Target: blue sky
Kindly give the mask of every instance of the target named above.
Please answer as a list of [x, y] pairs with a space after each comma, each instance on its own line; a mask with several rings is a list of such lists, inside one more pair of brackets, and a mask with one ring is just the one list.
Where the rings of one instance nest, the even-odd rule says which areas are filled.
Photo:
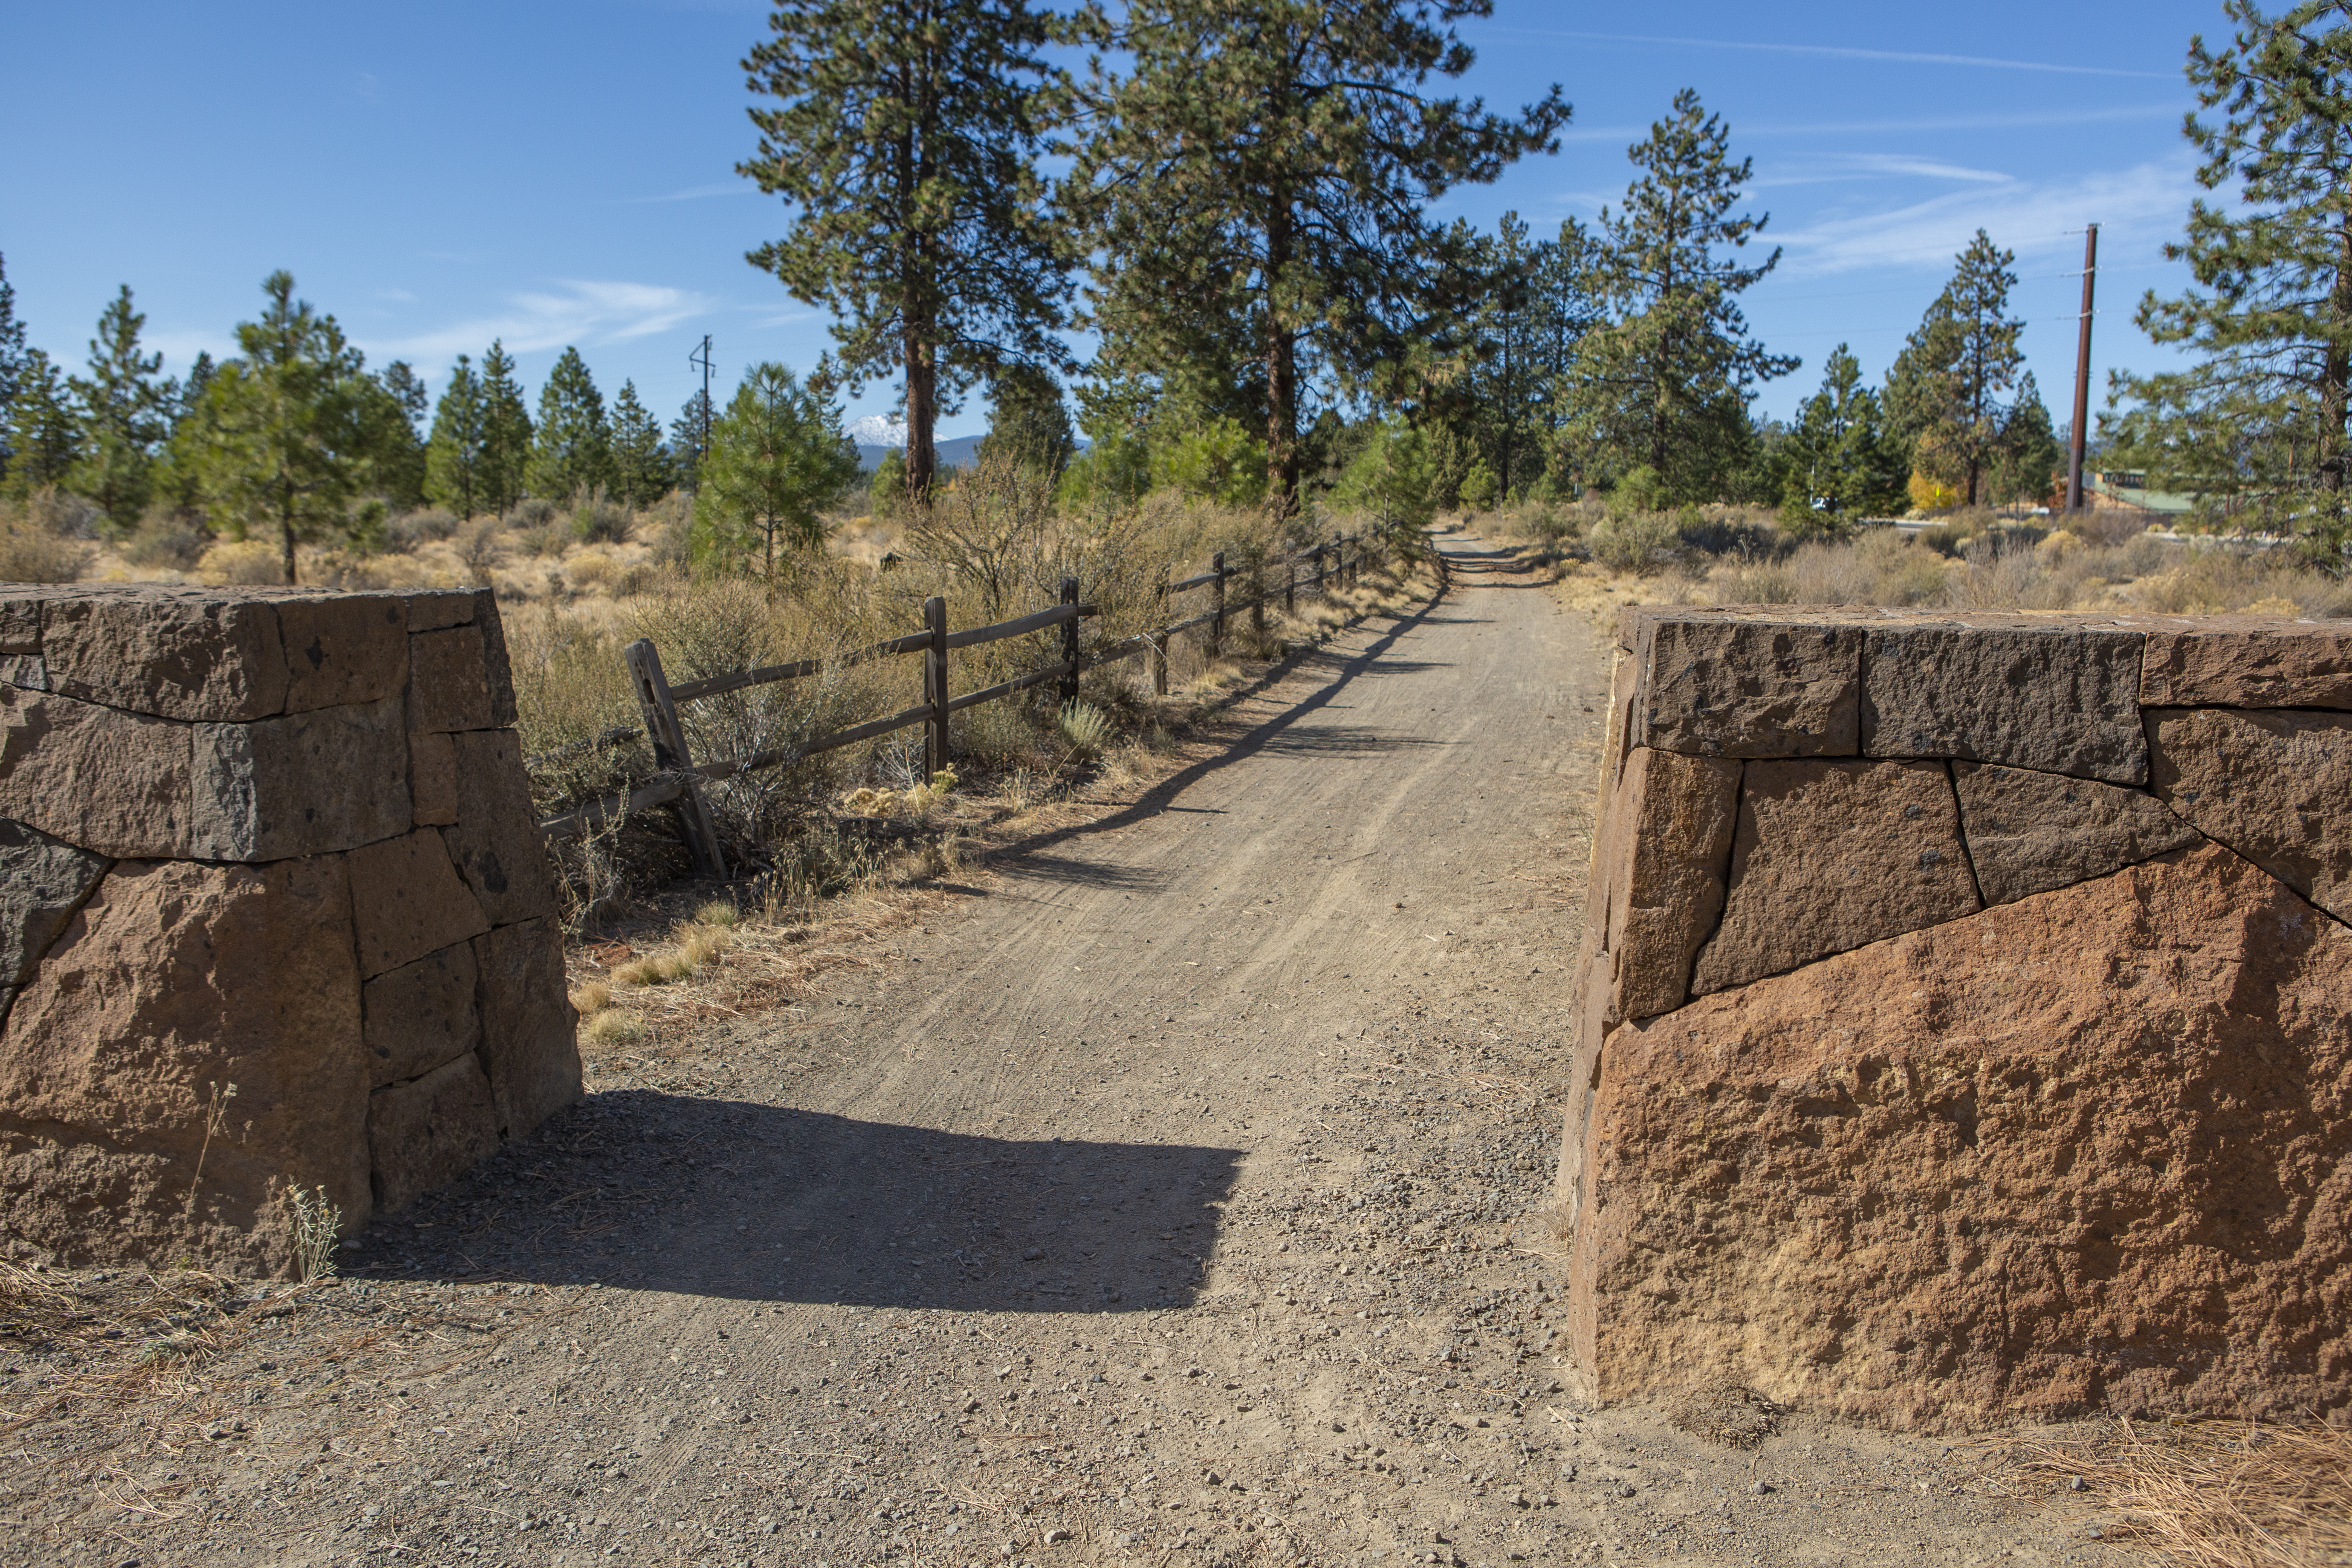
[[[255, 313], [261, 278], [280, 266], [378, 362], [408, 357], [436, 388], [451, 357], [502, 335], [533, 387], [566, 343], [578, 343], [608, 397], [625, 376], [667, 418], [697, 384], [686, 355], [709, 332], [723, 386], [761, 358], [806, 368], [827, 345], [826, 321], [741, 258], [781, 227], [781, 207], [731, 172], [754, 145], [739, 59], [766, 28], [764, 7], [731, 0], [415, 3], [398, 6], [181, 2], [15, 7], [8, 89], [0, 103], [0, 248], [32, 342], [79, 365], [98, 312], [121, 282], [131, 285], [170, 371], [230, 346], [232, 324]], [[1480, 59], [1462, 89], [1518, 105], [1558, 80], [1576, 111], [1559, 153], [1449, 197], [1443, 213], [1486, 223], [1513, 207], [1544, 231], [1619, 199], [1630, 173], [1623, 151], [1686, 85], [1727, 118], [1785, 259], [1746, 300], [1757, 338], [1806, 366], [1767, 390], [1759, 406], [1783, 415], [1817, 384], [1822, 358], [1843, 340], [1880, 376], [1978, 226], [2017, 252], [2028, 358], [2058, 419], [2070, 397], [2083, 223], [2103, 224], [2097, 371], [2164, 363], [2129, 324], [2143, 289], [2178, 290], [2186, 273], [2160, 258], [2196, 191], [2179, 117], [2193, 104], [2179, 68], [2191, 33], [2224, 36], [2218, 5], [2155, 0], [2127, 9], [1989, 0], [1967, 10], [1838, 4], [1613, 8], [1497, 0], [1494, 19], [1463, 26]], [[852, 401], [852, 416], [888, 409], [887, 384]], [[980, 428], [970, 405], [942, 434]]]

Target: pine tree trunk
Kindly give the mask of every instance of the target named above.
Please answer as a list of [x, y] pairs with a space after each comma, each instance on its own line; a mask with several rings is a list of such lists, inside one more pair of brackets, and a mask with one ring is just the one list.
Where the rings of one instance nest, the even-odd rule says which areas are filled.
[[928, 503], [935, 471], [936, 369], [934, 346], [927, 340], [927, 323], [920, 325], [910, 316], [905, 337], [904, 371], [908, 430], [905, 463], [909, 502], [919, 506]]
[[2352, 221], [2338, 225], [2339, 261], [2330, 298], [2330, 326], [2335, 330], [2323, 360], [2318, 426], [2316, 483], [2328, 502], [2330, 531], [2341, 529], [2346, 479], [2345, 428], [2347, 412], [2347, 385], [2352, 384], [2352, 353], [2348, 353], [2342, 336], [2352, 324]]
[[1297, 510], [1298, 466], [1296, 437], [1297, 394], [1296, 344], [1275, 305], [1282, 275], [1289, 262], [1293, 241], [1292, 216], [1286, 188], [1277, 185], [1272, 195], [1267, 224], [1265, 281], [1266, 291], [1265, 360], [1267, 377], [1267, 445], [1269, 497], [1280, 516], [1288, 516]]

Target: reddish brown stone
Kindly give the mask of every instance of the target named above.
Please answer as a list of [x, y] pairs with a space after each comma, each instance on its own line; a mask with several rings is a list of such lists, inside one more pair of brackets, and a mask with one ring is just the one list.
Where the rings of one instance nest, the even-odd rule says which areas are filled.
[[393, 1214], [407, 1208], [416, 1198], [448, 1183], [496, 1152], [499, 1143], [489, 1088], [477, 1056], [468, 1053], [413, 1081], [377, 1089], [369, 1097], [368, 1134], [372, 1152], [374, 1201], [379, 1213]]
[[406, 626], [412, 634], [436, 631], [473, 622], [479, 605], [490, 596], [480, 591], [468, 589], [409, 591], [397, 595], [404, 605]]
[[2237, 851], [2340, 919], [2352, 920], [2352, 718], [2335, 713], [2218, 709], [2151, 710], [2148, 723], [2154, 759], [2153, 789], [2172, 809], [2204, 835]]
[[1995, 905], [2108, 874], [2125, 866], [2197, 843], [2199, 833], [2150, 794], [2088, 780], [1989, 764], [1960, 763], [1952, 767], [1969, 854], [1982, 897]]
[[1853, 952], [1610, 1034], [1587, 1132], [1570, 1282], [1572, 1358], [1591, 1396], [1613, 1400], [1728, 1382], [1825, 1415], [1941, 1430], [2111, 1411], [2266, 1418], [2352, 1401], [2352, 935], [2247, 862], [2210, 845]]
[[479, 1007], [483, 1035], [482, 1056], [489, 1077], [500, 1135], [510, 1140], [527, 1135], [557, 1110], [579, 1101], [583, 1080], [575, 1040], [575, 1015], [567, 996], [561, 938], [551, 921], [539, 920], [499, 928], [474, 942], [480, 977]]
[[1681, 1005], [1689, 993], [1692, 963], [1723, 909], [1725, 880], [1738, 806], [1741, 763], [1730, 759], [1685, 755], [1643, 748], [1631, 752], [1611, 812], [1606, 942], [1615, 960], [1609, 1022], [1662, 1013]]
[[451, 945], [367, 981], [362, 990], [362, 1027], [372, 1087], [376, 1089], [421, 1076], [478, 1048], [480, 1042], [478, 1000], [478, 970], [471, 941]]
[[401, 694], [405, 689], [408, 633], [405, 606], [398, 597], [369, 595], [340, 595], [281, 601], [277, 609], [289, 676], [284, 709], [289, 714], [334, 706], [371, 703]]
[[452, 856], [494, 926], [554, 914], [559, 906], [554, 872], [530, 807], [530, 786], [516, 734], [509, 729], [454, 734], [457, 805], [456, 824], [443, 830]]
[[0, 684], [0, 814], [78, 847], [114, 858], [177, 858], [192, 853], [192, 725]]
[[2352, 629], [2342, 623], [2260, 622], [2248, 617], [2221, 617], [2198, 625], [2149, 630], [2143, 663], [2141, 700], [2148, 706], [2352, 709]]
[[246, 724], [194, 725], [192, 738], [194, 803], [192, 853], [205, 859], [263, 861], [341, 851], [402, 833], [413, 826], [402, 701], [394, 696], [367, 704], [322, 709]]
[[1946, 767], [1940, 763], [1777, 761], [1748, 763], [1743, 774], [1724, 913], [1719, 929], [1697, 956], [1690, 989], [1703, 994], [1738, 985], [1887, 937], [1973, 913], [1980, 905], [1961, 846], [1957, 809]]
[[414, 821], [419, 826], [447, 826], [458, 822], [459, 795], [456, 745], [450, 734], [436, 732], [409, 736], [410, 792]]
[[414, 732], [480, 730], [509, 725], [516, 721], [511, 679], [500, 620], [486, 592], [469, 625], [410, 636], [409, 729]]
[[143, 861], [119, 863], [69, 921], [18, 995], [0, 1037], [0, 1210], [11, 1233], [63, 1262], [163, 1265], [184, 1259], [232, 1272], [283, 1273], [294, 1261], [283, 1185], [324, 1186], [349, 1230], [365, 1223], [370, 1210], [358, 974], [353, 965], [350, 892], [340, 858], [323, 858], [259, 867]]
[[451, 863], [438, 831], [426, 827], [356, 850], [348, 855], [361, 973], [373, 977], [410, 963], [430, 952], [480, 934], [491, 924]]
[[1627, 745], [1734, 757], [1850, 755], [1856, 752], [1861, 633], [1845, 626], [1721, 618], [1689, 612], [1642, 611], [1633, 622], [1633, 658], [1641, 673], [1627, 731]]
[[180, 590], [155, 589], [55, 595], [45, 602], [41, 652], [50, 691], [134, 712], [184, 720], [245, 721], [281, 712], [289, 682], [276, 606], [265, 599]]
[[2147, 781], [2147, 752], [2137, 707], [2143, 634], [2069, 623], [2039, 625], [1887, 624], [1868, 629], [1864, 647], [1861, 749], [1868, 757], [1946, 758], [1992, 763], [2137, 785]]

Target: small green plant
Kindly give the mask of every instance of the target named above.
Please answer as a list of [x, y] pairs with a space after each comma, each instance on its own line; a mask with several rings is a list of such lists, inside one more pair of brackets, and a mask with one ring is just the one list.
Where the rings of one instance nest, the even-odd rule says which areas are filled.
[[336, 1274], [335, 1255], [342, 1217], [340, 1208], [331, 1202], [323, 1184], [309, 1190], [298, 1184], [288, 1184], [288, 1204], [299, 1280], [307, 1285]]

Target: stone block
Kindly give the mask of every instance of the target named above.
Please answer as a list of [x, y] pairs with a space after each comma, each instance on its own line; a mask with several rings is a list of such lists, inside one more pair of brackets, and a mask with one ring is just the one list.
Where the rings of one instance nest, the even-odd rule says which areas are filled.
[[2352, 921], [2352, 716], [2306, 711], [2214, 709], [2150, 709], [2148, 712], [2155, 794], [2199, 831], [2236, 851], [2339, 919]]
[[474, 941], [480, 985], [478, 1005], [483, 1036], [481, 1053], [489, 1077], [500, 1135], [510, 1140], [524, 1137], [552, 1114], [582, 1098], [582, 1074], [575, 1037], [576, 1017], [568, 998], [561, 938], [551, 920], [535, 920], [497, 929]]
[[410, 637], [409, 728], [414, 732], [459, 731], [511, 725], [515, 721], [511, 678], [500, 624], [493, 605], [485, 615], [479, 608], [470, 624]]
[[425, 827], [352, 851], [347, 858], [353, 893], [357, 951], [361, 973], [372, 978], [486, 931], [491, 923], [453, 866], [438, 830]]
[[414, 822], [420, 826], [449, 826], [458, 821], [459, 803], [456, 745], [452, 737], [444, 731], [409, 736], [409, 784]]
[[467, 589], [410, 591], [396, 595], [404, 605], [406, 628], [413, 634], [435, 631], [471, 623], [476, 616], [478, 591]]
[[1628, 746], [1740, 757], [1852, 755], [1856, 752], [1862, 634], [1853, 626], [1707, 617], [1704, 613], [1647, 611], [1633, 617], [1634, 659], [1642, 674], [1627, 735]]
[[2352, 627], [2338, 624], [2260, 622], [2245, 617], [2221, 617], [2189, 626], [2153, 628], [2148, 632], [2142, 669], [2141, 701], [2149, 706], [2210, 706], [2250, 708], [2315, 708], [2352, 710]]
[[1991, 763], [2137, 785], [2147, 782], [2147, 751], [2137, 708], [2143, 634], [2061, 623], [2048, 626], [1881, 625], [1864, 633], [1860, 748], [1866, 756], [1886, 758], [1940, 757]]
[[[77, 848], [16, 821], [0, 818], [0, 985], [12, 991], [29, 976], [37, 963], [110, 866], [106, 857]], [[0, 1020], [5, 1020], [5, 1002], [0, 1000]]]
[[1952, 766], [1967, 847], [1981, 896], [1988, 904], [2000, 904], [2109, 874], [2125, 866], [2196, 844], [2200, 835], [2154, 796], [2142, 791], [2063, 775], [1983, 763], [1957, 763]]
[[44, 606], [41, 650], [52, 692], [134, 712], [190, 721], [246, 721], [282, 712], [289, 679], [275, 604], [258, 597], [226, 597], [218, 593], [161, 589], [53, 596]]
[[325, 709], [245, 724], [210, 724], [193, 727], [193, 770], [196, 800], [192, 839], [195, 857], [210, 859], [262, 861], [342, 851], [402, 833], [413, 825], [402, 700], [395, 696], [369, 703]]
[[340, 858], [322, 858], [257, 866], [131, 860], [116, 865], [71, 919], [18, 995], [0, 1037], [0, 1183], [12, 1234], [64, 1263], [166, 1265], [191, 1257], [201, 1268], [282, 1275], [294, 1261], [283, 1185], [323, 1186], [349, 1231], [366, 1223], [371, 1205], [365, 1125], [367, 1089], [346, 870]]
[[43, 601], [37, 589], [0, 590], [0, 659], [21, 656], [39, 655]]
[[362, 990], [362, 1031], [373, 1089], [420, 1077], [475, 1050], [481, 1043], [478, 1003], [478, 969], [471, 942], [465, 940], [367, 980]]
[[1697, 955], [1691, 989], [1702, 994], [1741, 985], [1864, 944], [1970, 914], [1981, 907], [1962, 847], [1956, 801], [1945, 764], [1883, 762], [1772, 761], [1746, 763], [1730, 858], [1729, 885], [1720, 927]]
[[443, 830], [452, 856], [494, 926], [556, 913], [559, 889], [531, 808], [528, 775], [523, 766], [518, 737], [510, 729], [458, 733], [453, 736], [458, 800], [456, 824]]
[[1670, 1011], [1686, 1000], [1694, 960], [1724, 908], [1725, 882], [1738, 812], [1741, 763], [1736, 760], [1640, 748], [1630, 752], [1611, 813], [1605, 941], [1615, 960], [1608, 1022]]
[[489, 1087], [478, 1058], [470, 1052], [413, 1081], [376, 1089], [368, 1099], [368, 1138], [372, 1153], [374, 1201], [378, 1213], [390, 1214], [405, 1210], [417, 1197], [444, 1185], [498, 1151], [499, 1144]]
[[405, 690], [408, 633], [405, 606], [400, 598], [378, 595], [341, 595], [283, 601], [277, 606], [289, 678], [283, 710], [294, 714], [331, 707], [373, 703]]
[[116, 858], [180, 858], [192, 853], [194, 805], [192, 725], [0, 683], [0, 814], [87, 850]]
[[2244, 860], [2209, 845], [1865, 948], [1611, 1033], [1586, 1138], [1582, 1203], [1569, 1273], [1572, 1356], [1591, 1397], [1612, 1401], [1729, 1382], [1820, 1415], [1936, 1431], [2109, 1413], [2273, 1418], [2352, 1401], [2352, 935]]

